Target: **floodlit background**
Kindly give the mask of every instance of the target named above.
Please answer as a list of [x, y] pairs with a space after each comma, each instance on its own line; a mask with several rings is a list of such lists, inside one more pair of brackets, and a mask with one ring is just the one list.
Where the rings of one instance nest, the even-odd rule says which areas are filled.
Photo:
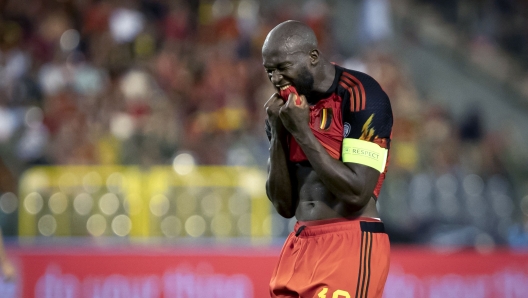
[[487, 254], [495, 248], [528, 249], [528, 2], [517, 0], [397, 0], [266, 1], [246, 0], [116, 0], [112, 1], [68, 0], [4, 0], [0, 2], [0, 224], [7, 243], [14, 253], [20, 245], [56, 245], [68, 247], [73, 243], [89, 246], [108, 243], [186, 246], [237, 244], [279, 249], [295, 221], [280, 218], [265, 199], [264, 188], [268, 143], [264, 131], [264, 103], [274, 91], [267, 79], [261, 62], [261, 46], [268, 31], [281, 21], [295, 19], [308, 23], [318, 36], [322, 53], [338, 64], [372, 75], [392, 99], [394, 122], [389, 171], [378, 204], [393, 245], [433, 248], [470, 248]]

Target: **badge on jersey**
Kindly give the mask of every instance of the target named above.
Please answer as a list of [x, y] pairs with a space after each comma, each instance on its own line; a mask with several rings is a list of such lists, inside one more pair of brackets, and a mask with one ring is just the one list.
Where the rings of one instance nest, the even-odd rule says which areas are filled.
[[343, 133], [343, 137], [347, 138], [351, 130], [351, 125], [347, 122], [344, 123]]
[[322, 130], [327, 130], [330, 128], [333, 118], [333, 110], [330, 108], [325, 108], [321, 110], [320, 115], [320, 123], [319, 128]]

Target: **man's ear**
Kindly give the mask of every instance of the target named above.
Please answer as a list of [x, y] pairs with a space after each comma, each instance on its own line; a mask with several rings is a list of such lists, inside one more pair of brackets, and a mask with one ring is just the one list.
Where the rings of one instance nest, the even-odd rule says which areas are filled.
[[319, 61], [319, 56], [320, 54], [318, 50], [316, 49], [315, 49], [311, 51], [309, 55], [310, 55], [310, 61], [312, 65], [316, 65]]

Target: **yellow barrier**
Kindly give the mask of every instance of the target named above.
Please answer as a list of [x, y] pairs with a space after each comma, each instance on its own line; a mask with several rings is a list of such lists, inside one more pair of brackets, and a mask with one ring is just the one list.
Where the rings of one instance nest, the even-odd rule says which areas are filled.
[[43, 236], [51, 237], [64, 236], [113, 236], [139, 238], [159, 237], [164, 238], [187, 238], [210, 237], [217, 239], [229, 239], [235, 237], [250, 237], [255, 240], [269, 240], [271, 233], [271, 205], [266, 197], [264, 185], [265, 181], [265, 173], [260, 169], [241, 167], [183, 167], [175, 168], [168, 166], [153, 167], [146, 171], [134, 166], [60, 166], [58, 167], [38, 167], [28, 170], [22, 177], [20, 181], [19, 235], [28, 237]]

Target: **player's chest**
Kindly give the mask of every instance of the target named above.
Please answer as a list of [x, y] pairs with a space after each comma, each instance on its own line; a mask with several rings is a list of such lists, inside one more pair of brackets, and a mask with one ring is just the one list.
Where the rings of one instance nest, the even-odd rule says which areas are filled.
[[310, 107], [310, 126], [313, 131], [321, 133], [326, 135], [339, 136], [343, 136], [343, 125], [341, 107], [341, 100], [337, 95], [333, 95], [326, 99], [321, 100], [316, 104]]

